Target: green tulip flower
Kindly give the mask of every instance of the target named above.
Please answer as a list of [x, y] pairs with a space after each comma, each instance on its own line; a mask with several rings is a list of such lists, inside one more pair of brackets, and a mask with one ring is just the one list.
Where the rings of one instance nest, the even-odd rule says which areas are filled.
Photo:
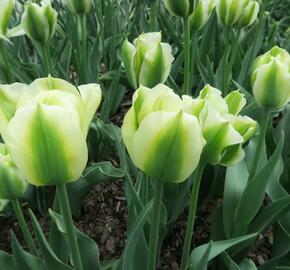
[[275, 46], [269, 51], [265, 54], [259, 57], [255, 62], [253, 67], [252, 80], [252, 85], [253, 93], [258, 104], [263, 108], [275, 111], [275, 110], [279, 110], [285, 106], [290, 100], [290, 57], [289, 53], [285, 50]]
[[253, 24], [256, 19], [257, 19], [260, 8], [260, 4], [256, 1], [250, 1], [245, 7], [238, 22], [238, 24], [242, 27], [247, 27]]
[[186, 17], [190, 15], [192, 13], [193, 9], [193, 0], [177, 0], [179, 1], [173, 0], [163, 0], [164, 3], [167, 9], [174, 15], [181, 17]]
[[148, 175], [159, 181], [176, 183], [181, 182], [190, 176], [198, 164], [204, 141], [198, 121], [196, 117], [183, 111], [183, 101], [169, 88], [164, 85], [160, 84], [152, 89], [142, 87], [138, 89], [133, 98], [133, 105], [126, 115], [124, 121], [122, 128], [122, 136], [131, 158], [135, 165]]
[[140, 35], [137, 39], [134, 40], [133, 44], [127, 40], [123, 43], [122, 52], [122, 58], [124, 67], [129, 81], [133, 88], [136, 89], [141, 85], [152, 88], [158, 84], [166, 81], [169, 75], [171, 69], [171, 65], [174, 59], [172, 55], [172, 50], [169, 44], [161, 42], [161, 32], [156, 32], [154, 33], [149, 33]]
[[28, 181], [34, 185], [38, 186], [51, 185], [74, 181], [78, 179], [86, 165], [88, 156], [87, 152], [86, 139], [89, 125], [100, 103], [101, 97], [101, 91], [99, 85], [93, 84], [84, 85], [77, 88], [63, 80], [49, 77], [36, 80], [24, 89], [25, 90], [18, 100], [16, 112], [7, 124], [4, 139], [9, 149], [13, 159], [16, 165]]
[[51, 6], [50, 1], [45, 1], [47, 2], [42, 2], [42, 7], [34, 3], [28, 2], [25, 6], [25, 10], [22, 16], [22, 25], [27, 36], [31, 39], [42, 44], [46, 43], [53, 37], [55, 30], [57, 22], [57, 12]]
[[11, 16], [12, 13], [15, 6], [15, 0], [1, 0], [0, 19], [0, 38], [6, 35], [6, 34], [8, 30], [8, 26]]
[[13, 200], [20, 198], [24, 193], [26, 190], [28, 186], [28, 184], [13, 163], [6, 147], [4, 144], [0, 144], [0, 199]]
[[91, 10], [92, 6], [92, 0], [67, 0], [68, 7], [69, 7], [71, 11], [77, 15], [83, 15], [87, 13]]

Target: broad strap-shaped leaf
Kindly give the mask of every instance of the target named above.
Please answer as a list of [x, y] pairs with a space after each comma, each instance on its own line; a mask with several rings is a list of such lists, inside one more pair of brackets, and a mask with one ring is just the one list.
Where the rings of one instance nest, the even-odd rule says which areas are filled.
[[242, 261], [239, 266], [240, 268], [240, 270], [257, 270], [257, 268], [252, 260], [250, 260], [246, 259]]
[[11, 255], [5, 252], [0, 250], [0, 270], [15, 270], [15, 268], [14, 257]]

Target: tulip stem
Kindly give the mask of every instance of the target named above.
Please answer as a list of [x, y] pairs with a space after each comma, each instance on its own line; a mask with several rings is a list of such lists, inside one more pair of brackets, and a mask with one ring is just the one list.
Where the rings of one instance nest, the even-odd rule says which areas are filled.
[[75, 270], [83, 270], [80, 253], [79, 247], [77, 243], [77, 239], [75, 233], [75, 231], [72, 218], [71, 211], [67, 194], [66, 183], [62, 183], [57, 185], [58, 198], [61, 208], [61, 210], [64, 221], [66, 232], [68, 239], [69, 245], [71, 252], [71, 258], [73, 262]]
[[181, 270], [185, 270], [187, 266], [190, 253], [191, 244], [192, 240], [194, 227], [196, 212], [197, 207], [198, 197], [200, 186], [202, 176], [205, 165], [203, 162], [200, 162], [194, 174], [192, 190], [191, 198], [190, 202], [190, 206], [186, 231], [184, 242], [182, 258], [181, 263]]
[[184, 88], [183, 90], [184, 94], [190, 95], [191, 94], [190, 83], [190, 40], [191, 42], [190, 35], [190, 22], [188, 17], [185, 17], [184, 20]]
[[150, 270], [155, 270], [156, 268], [156, 261], [158, 245], [159, 232], [160, 220], [160, 216], [162, 203], [163, 191], [164, 185], [162, 181], [156, 181], [156, 183], [153, 201], [153, 205], [152, 222], [150, 232], [149, 247], [148, 258], [148, 262], [147, 269]]
[[3, 70], [5, 71], [5, 75], [8, 83], [12, 83], [13, 82], [13, 78], [11, 70], [11, 65], [10, 60], [7, 53], [7, 48], [6, 48], [4, 43], [5, 41], [0, 38], [0, 51], [4, 64]]
[[150, 12], [150, 31], [154, 32], [155, 31], [155, 27], [156, 17], [157, 19], [156, 14], [156, 5], [155, 1], [151, 1]]
[[263, 146], [265, 142], [266, 135], [269, 121], [271, 117], [271, 111], [267, 109], [264, 109], [263, 113], [263, 117], [260, 128], [260, 132], [258, 137], [258, 141], [255, 155], [252, 167], [250, 172], [249, 179], [250, 179], [256, 175], [257, 170], [259, 162], [261, 157]]
[[81, 71], [80, 73], [81, 77], [81, 81], [82, 83], [86, 83], [87, 82], [88, 74], [88, 61], [87, 42], [87, 38], [86, 19], [86, 15], [82, 15], [81, 17], [80, 15], [81, 31], [81, 36], [82, 52], [81, 67]]
[[11, 201], [19, 224], [21, 230], [23, 234], [25, 240], [31, 253], [36, 256], [38, 256], [39, 255], [34, 241], [28, 227], [24, 217], [23, 211], [20, 203], [18, 199], [16, 199]]
[[50, 52], [49, 43], [44, 43], [42, 46], [43, 60], [45, 76], [49, 75], [51, 72], [51, 61]]

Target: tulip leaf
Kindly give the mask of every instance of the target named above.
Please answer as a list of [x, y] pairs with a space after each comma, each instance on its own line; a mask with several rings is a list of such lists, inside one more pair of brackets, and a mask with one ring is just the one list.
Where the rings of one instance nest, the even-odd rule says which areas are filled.
[[283, 134], [275, 151], [270, 159], [266, 165], [258, 172], [256, 176], [249, 180], [248, 184], [240, 200], [237, 208], [235, 214], [235, 223], [234, 236], [238, 236], [244, 234], [247, 230], [249, 225], [254, 217], [258, 211], [263, 202], [265, 194], [267, 184], [272, 174], [273, 170], [277, 163], [279, 159], [282, 150], [284, 139]]
[[249, 175], [245, 161], [241, 161], [241, 162], [234, 166], [227, 167], [224, 190], [223, 216], [223, 220], [224, 228], [227, 238], [231, 237], [234, 227], [234, 215], [238, 205], [240, 199], [247, 185], [248, 177]]
[[244, 259], [240, 265], [239, 264], [240, 270], [257, 270], [257, 269], [253, 261], [251, 260], [245, 259], [245, 261]]
[[14, 257], [11, 255], [5, 252], [0, 250], [0, 270], [15, 270]]
[[244, 242], [247, 241], [254, 239], [257, 235], [258, 234], [251, 234], [232, 239], [222, 241], [218, 241], [200, 246], [194, 249], [190, 256], [191, 270], [201, 269], [197, 266], [201, 267], [200, 262], [204, 255], [208, 250], [209, 245], [212, 245], [206, 264], [211, 260], [213, 259], [228, 249], [234, 246]]
[[[94, 240], [90, 238], [81, 232], [75, 227], [75, 231], [78, 244], [80, 251], [81, 258], [84, 269], [96, 270], [100, 270], [101, 268], [99, 260], [99, 250], [97, 245]], [[60, 232], [61, 232], [66, 235], [66, 231], [63, 219], [63, 217], [55, 212], [51, 210], [50, 211], [50, 216], [57, 226]]]
[[221, 257], [222, 257], [223, 262], [227, 270], [240, 270], [239, 266], [235, 263], [237, 262], [234, 262], [232, 258], [225, 252], [224, 252]]
[[153, 205], [153, 201], [150, 201], [144, 208], [141, 212], [137, 218], [132, 230], [131, 230], [126, 247], [125, 248], [122, 255], [119, 266], [118, 265], [118, 270], [134, 270], [136, 269], [136, 265], [132, 265], [132, 258], [135, 257], [136, 252], [141, 252], [141, 254], [140, 258], [144, 258], [144, 262], [139, 261], [138, 269], [143, 270], [141, 269], [146, 269], [146, 261], [147, 257], [146, 254], [147, 254], [146, 250], [136, 250], [136, 246], [138, 245], [139, 240], [141, 236], [144, 232], [143, 228], [151, 212], [152, 207]]
[[59, 260], [49, 245], [42, 231], [39, 223], [38, 223], [36, 218], [31, 210], [29, 211], [33, 227], [43, 256], [43, 258], [48, 269], [61, 270], [72, 270], [72, 268]]
[[109, 261], [101, 263], [101, 270], [116, 270], [119, 263], [119, 260], [111, 260], [113, 261]]
[[73, 215], [78, 216], [80, 215], [80, 209], [82, 200], [89, 191], [91, 191], [94, 186], [98, 184], [112, 180], [117, 178], [118, 179], [124, 177], [124, 172], [121, 170], [116, 168], [109, 162], [102, 162], [98, 163], [94, 163], [89, 166], [85, 171], [83, 176], [77, 181], [67, 185], [69, 199], [71, 208]]
[[26, 270], [33, 270], [37, 269], [40, 270], [44, 270], [46, 269], [42, 261], [36, 257], [27, 252], [22, 248], [15, 235], [12, 231], [11, 233], [12, 245], [12, 251], [14, 255], [14, 262], [16, 266], [17, 269]]

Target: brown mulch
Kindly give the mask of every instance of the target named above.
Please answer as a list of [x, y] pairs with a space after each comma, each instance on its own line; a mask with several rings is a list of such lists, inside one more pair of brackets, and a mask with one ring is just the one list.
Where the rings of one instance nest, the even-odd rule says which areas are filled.
[[[77, 227], [92, 238], [98, 243], [100, 250], [101, 260], [109, 260], [119, 258], [126, 243], [127, 211], [126, 201], [124, 195], [121, 181], [108, 183], [99, 185], [92, 190], [83, 202], [82, 213], [80, 219], [76, 221]], [[187, 208], [176, 222], [172, 232], [169, 237], [164, 242], [161, 254], [161, 265], [159, 269], [178, 270], [182, 252], [183, 238], [185, 233], [187, 216]], [[221, 203], [221, 199], [215, 199], [202, 208], [197, 216], [193, 247], [206, 243], [209, 241], [210, 226], [209, 217], [217, 205]], [[271, 257], [271, 247], [273, 243], [271, 228], [261, 236], [255, 249], [250, 252], [249, 257], [254, 260], [257, 265], [261, 265]], [[6, 218], [0, 218], [0, 250], [11, 251], [9, 231], [12, 229], [20, 240], [22, 239], [15, 217], [12, 215]], [[49, 230], [49, 218], [39, 217], [39, 221], [47, 235]], [[21, 241], [24, 247], [25, 243]]]

